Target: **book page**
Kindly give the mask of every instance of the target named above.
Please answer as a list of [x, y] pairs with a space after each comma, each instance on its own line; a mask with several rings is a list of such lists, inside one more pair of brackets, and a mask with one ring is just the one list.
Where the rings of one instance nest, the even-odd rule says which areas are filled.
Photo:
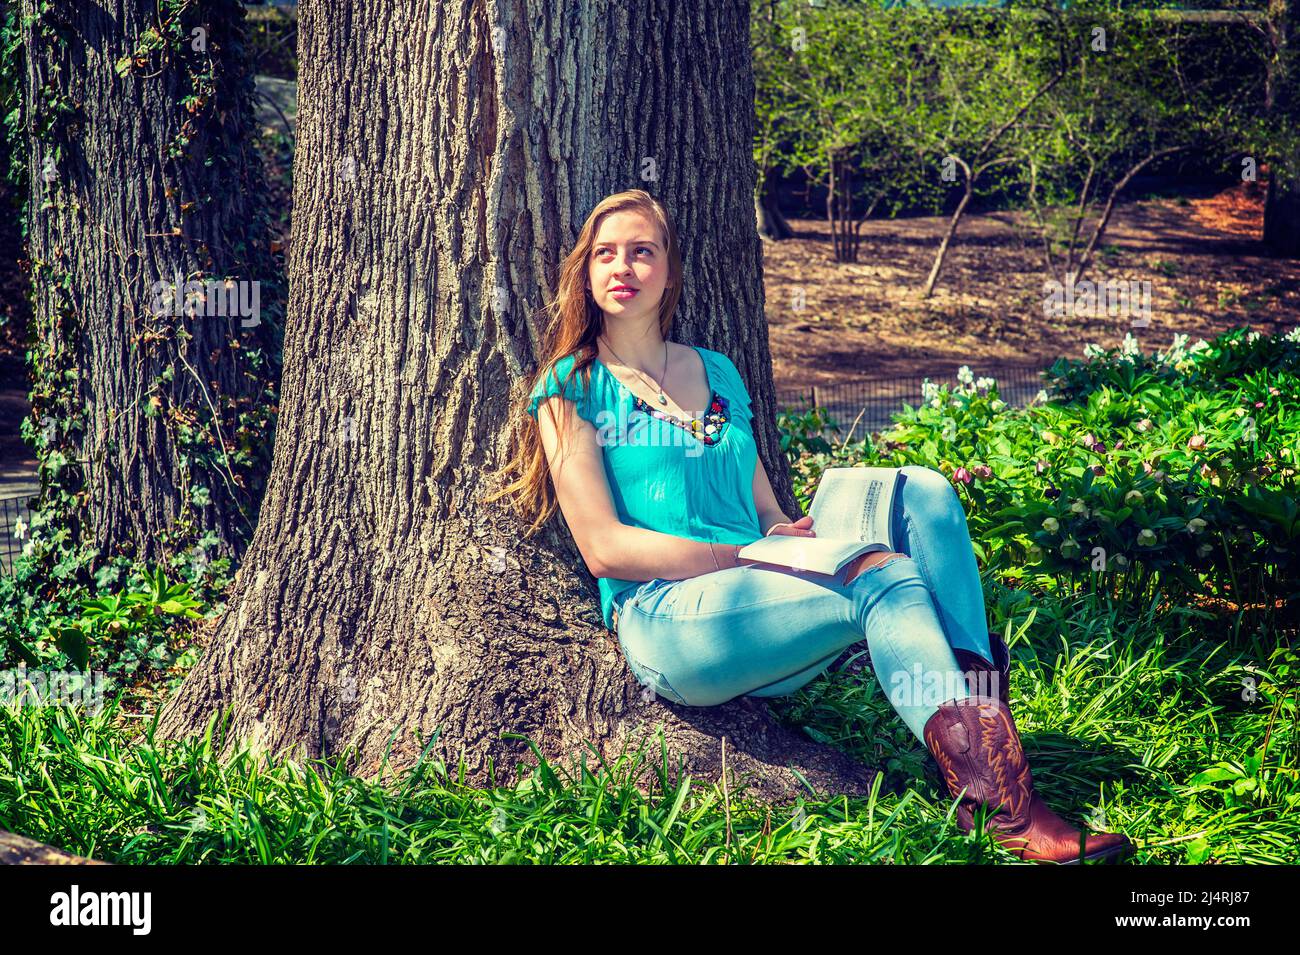
[[837, 573], [845, 564], [863, 553], [888, 549], [884, 544], [867, 544], [854, 540], [794, 537], [787, 535], [776, 535], [761, 538], [741, 548], [737, 555], [744, 558], [828, 575]]
[[865, 467], [861, 468], [836, 467], [823, 472], [808, 513], [813, 519], [813, 529], [818, 538], [842, 540], [888, 545], [888, 549], [895, 549], [891, 531], [893, 499], [899, 472], [898, 468]]

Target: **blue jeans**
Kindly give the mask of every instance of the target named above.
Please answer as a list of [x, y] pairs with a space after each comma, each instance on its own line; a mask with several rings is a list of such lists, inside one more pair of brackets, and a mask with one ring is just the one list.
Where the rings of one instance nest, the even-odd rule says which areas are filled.
[[924, 726], [941, 702], [970, 695], [951, 648], [962, 647], [989, 659], [991, 655], [981, 583], [961, 501], [946, 477], [929, 467], [905, 466], [894, 501], [893, 532], [900, 556], [873, 565], [845, 586], [843, 569], [836, 575], [744, 565], [680, 580], [653, 579], [624, 594], [618, 608], [617, 633], [625, 657], [638, 681], [674, 703], [712, 707], [740, 696], [771, 697], [791, 694], [825, 671], [847, 647], [866, 638], [873, 668], [888, 699], [919, 740]]

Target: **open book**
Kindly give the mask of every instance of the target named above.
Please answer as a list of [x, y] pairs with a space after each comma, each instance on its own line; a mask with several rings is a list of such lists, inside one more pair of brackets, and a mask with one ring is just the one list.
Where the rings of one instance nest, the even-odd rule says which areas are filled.
[[857, 557], [873, 551], [897, 551], [896, 543], [892, 538], [890, 517], [900, 468], [864, 467], [837, 467], [824, 470], [809, 510], [816, 538], [776, 535], [762, 538], [741, 548], [738, 557], [832, 576]]

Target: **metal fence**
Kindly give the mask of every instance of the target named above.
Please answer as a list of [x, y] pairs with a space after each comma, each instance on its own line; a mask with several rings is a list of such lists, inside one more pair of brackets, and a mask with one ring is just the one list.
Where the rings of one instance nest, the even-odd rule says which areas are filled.
[[21, 555], [23, 547], [30, 536], [30, 532], [27, 528], [31, 520], [32, 512], [28, 505], [37, 493], [33, 490], [19, 495], [13, 495], [0, 498], [0, 573], [8, 574], [12, 572], [14, 560]]
[[[905, 403], [915, 408], [922, 403], [923, 382], [956, 384], [956, 374], [948, 376], [925, 375], [872, 378], [802, 389], [779, 389], [776, 396], [778, 405], [785, 409], [804, 411], [817, 407], [827, 408], [831, 422], [823, 433], [826, 437], [851, 435], [855, 441], [892, 427], [894, 414], [901, 412]], [[1024, 407], [1045, 387], [1040, 366], [1005, 366], [981, 367], [973, 371], [976, 379], [986, 377], [995, 379], [998, 396], [1010, 406]]]

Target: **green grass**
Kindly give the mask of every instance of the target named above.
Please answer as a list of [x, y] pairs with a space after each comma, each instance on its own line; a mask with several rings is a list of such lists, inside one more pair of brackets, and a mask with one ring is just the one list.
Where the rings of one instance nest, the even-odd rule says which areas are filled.
[[[998, 845], [962, 835], [951, 822], [951, 806], [928, 754], [891, 710], [869, 667], [829, 672], [792, 697], [772, 701], [781, 719], [884, 770], [870, 798], [811, 798], [769, 811], [715, 780], [688, 779], [665, 793], [666, 767], [676, 762], [658, 741], [607, 766], [593, 755], [568, 768], [544, 763], [520, 788], [465, 788], [460, 771], [426, 760], [397, 783], [358, 779], [338, 771], [338, 759], [305, 766], [240, 750], [224, 765], [215, 756], [211, 736], [133, 746], [114, 702], [95, 715], [69, 708], [0, 706], [0, 827], [74, 852], [127, 864], [216, 863], [977, 863], [1018, 861]], [[1169, 602], [1161, 609], [1113, 607], [1102, 597], [1037, 597], [987, 580], [996, 625], [1012, 639], [1012, 705], [1039, 792], [1072, 824], [1092, 820], [1127, 834], [1138, 845], [1136, 863], [1284, 863], [1297, 861], [1300, 830], [1294, 656], [1206, 638], [1203, 613]], [[632, 782], [652, 779], [648, 798]]]
[[[999, 471], [960, 486], [979, 557], [990, 626], [1005, 637], [1012, 651], [1011, 706], [1039, 792], [1069, 823], [1123, 832], [1136, 844], [1136, 864], [1297, 863], [1300, 843], [1300, 661], [1293, 649], [1295, 605], [1259, 618], [1293, 587], [1294, 472], [1280, 451], [1294, 447], [1295, 415], [1280, 396], [1293, 393], [1297, 355], [1293, 339], [1250, 340], [1235, 332], [1198, 353], [1172, 378], [1116, 354], [1063, 372], [1062, 403], [1023, 412], [1000, 408], [986, 394], [909, 412], [879, 465], [977, 463], [986, 452]], [[425, 759], [396, 783], [390, 771], [365, 780], [340, 771], [348, 756], [301, 765], [241, 749], [222, 762], [211, 743], [217, 728], [182, 742], [133, 743], [141, 724], [136, 703], [152, 712], [160, 699], [136, 686], [100, 713], [0, 703], [0, 827], [70, 851], [119, 863], [907, 863], [1021, 863], [987, 836], [967, 837], [953, 823], [953, 805], [931, 757], [891, 708], [859, 643], [856, 652], [793, 696], [769, 701], [780, 721], [883, 772], [868, 798], [816, 792], [784, 808], [756, 805], [732, 781], [682, 778], [661, 737], [607, 765], [592, 750], [574, 766], [543, 763], [517, 788], [464, 786], [464, 769]], [[1168, 556], [1134, 547], [1130, 570], [1092, 574], [1066, 559], [1024, 564], [1044, 509], [1042, 481], [1055, 475], [1063, 500], [1087, 498], [1096, 509], [1112, 489], [1074, 467], [1085, 431], [1125, 454], [1110, 470], [1137, 474], [1136, 459], [1158, 453], [1169, 469], [1195, 473], [1201, 459], [1181, 451], [1191, 431], [1208, 433], [1225, 475], [1255, 465], [1266, 447], [1278, 452], [1269, 498], [1244, 496], [1233, 482], [1196, 485], [1223, 509], [1225, 567], [1209, 560], [1197, 564], [1172, 544]], [[850, 464], [864, 449], [832, 450], [820, 437], [821, 415], [811, 412], [779, 418], [798, 493], [805, 498], [824, 466]], [[1245, 460], [1233, 411], [1260, 408], [1265, 429]], [[1008, 508], [1031, 516], [1023, 534], [997, 514]], [[1139, 431], [1127, 423], [1149, 413], [1163, 427]], [[1037, 418], [1070, 440], [1059, 452]], [[941, 437], [949, 415], [959, 418], [961, 435]], [[119, 603], [92, 617], [127, 620]], [[1041, 457], [1054, 462], [1042, 476], [1028, 465]], [[163, 582], [156, 579], [151, 602], [161, 607]], [[1246, 567], [1260, 582], [1239, 588]]]

